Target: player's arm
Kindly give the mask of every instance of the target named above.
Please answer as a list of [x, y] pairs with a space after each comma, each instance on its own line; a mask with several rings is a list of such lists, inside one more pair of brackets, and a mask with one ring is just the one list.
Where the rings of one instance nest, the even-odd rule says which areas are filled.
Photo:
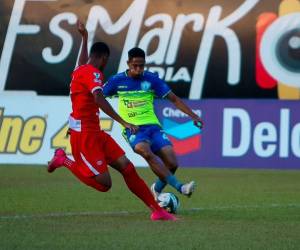
[[194, 122], [195, 126], [202, 128], [203, 126], [203, 122], [200, 117], [193, 112], [181, 99], [174, 94], [164, 80], [160, 79], [157, 75], [153, 76], [152, 74], [151, 80], [153, 84], [153, 88], [156, 95], [161, 98], [166, 98], [172, 102], [177, 108], [186, 114], [191, 117], [191, 118]]
[[88, 50], [87, 46], [88, 38], [88, 33], [84, 25], [81, 21], [78, 20], [77, 23], [77, 27], [78, 31], [81, 35], [82, 39], [82, 42], [80, 56], [78, 62], [78, 66], [86, 64], [88, 60]]
[[182, 100], [181, 98], [180, 98], [171, 91], [166, 95], [166, 98], [172, 102], [177, 108], [186, 114], [191, 117], [191, 118], [194, 122], [194, 123], [197, 127], [202, 128], [203, 126], [203, 122], [200, 117], [193, 112]]
[[115, 95], [114, 84], [111, 80], [110, 78], [104, 85], [103, 88], [103, 95], [106, 97], [111, 97]]
[[139, 127], [129, 123], [128, 123], [121, 118], [114, 110], [110, 104], [105, 98], [101, 90], [99, 89], [98, 89], [93, 92], [94, 99], [100, 109], [113, 119], [118, 122], [126, 128], [128, 128], [132, 133], [136, 133]]

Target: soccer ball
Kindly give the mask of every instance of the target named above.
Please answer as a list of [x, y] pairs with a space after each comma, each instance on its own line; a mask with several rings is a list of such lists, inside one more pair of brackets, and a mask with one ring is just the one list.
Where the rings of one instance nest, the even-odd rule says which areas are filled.
[[169, 192], [165, 193], [160, 193], [157, 199], [159, 206], [163, 208], [170, 213], [174, 213], [175, 214], [180, 204], [179, 201], [178, 197], [174, 194]]

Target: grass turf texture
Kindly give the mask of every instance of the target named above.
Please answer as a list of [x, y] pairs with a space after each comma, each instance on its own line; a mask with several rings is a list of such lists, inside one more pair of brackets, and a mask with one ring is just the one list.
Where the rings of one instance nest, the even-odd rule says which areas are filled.
[[[177, 176], [184, 181], [194, 179], [197, 184], [197, 192], [189, 199], [178, 194], [181, 206], [178, 212], [179, 222], [152, 222], [149, 218], [149, 213], [142, 203], [133, 196], [127, 189], [120, 175], [112, 169], [113, 187], [108, 193], [100, 193], [80, 183], [65, 169], [60, 169], [49, 175], [44, 168], [39, 166], [5, 166], [1, 165], [0, 170], [0, 249], [186, 249], [299, 249], [300, 243], [300, 171], [247, 170], [231, 169], [179, 169]], [[149, 169], [138, 169], [139, 174], [150, 184], [155, 180], [154, 176]]]

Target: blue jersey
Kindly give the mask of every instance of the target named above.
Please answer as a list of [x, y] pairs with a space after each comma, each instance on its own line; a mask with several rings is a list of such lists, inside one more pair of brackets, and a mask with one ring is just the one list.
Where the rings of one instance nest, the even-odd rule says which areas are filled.
[[143, 75], [138, 78], [133, 78], [128, 76], [126, 71], [114, 76], [110, 78], [103, 88], [103, 92], [105, 96], [119, 96], [119, 115], [126, 121], [133, 124], [137, 125], [156, 124], [160, 124], [154, 112], [154, 108], [153, 104], [154, 100], [154, 97], [164, 98], [171, 90], [167, 84], [155, 74], [148, 71], [144, 71]]

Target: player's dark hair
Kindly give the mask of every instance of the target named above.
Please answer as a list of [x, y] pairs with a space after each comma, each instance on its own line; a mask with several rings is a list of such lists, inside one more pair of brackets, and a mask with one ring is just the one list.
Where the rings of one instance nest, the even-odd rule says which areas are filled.
[[128, 59], [130, 60], [135, 57], [141, 57], [145, 59], [145, 52], [141, 49], [137, 47], [133, 48], [128, 51]]
[[97, 56], [95, 57], [100, 57], [105, 56], [110, 54], [110, 50], [107, 44], [102, 42], [97, 42], [93, 44], [90, 51], [90, 55]]

